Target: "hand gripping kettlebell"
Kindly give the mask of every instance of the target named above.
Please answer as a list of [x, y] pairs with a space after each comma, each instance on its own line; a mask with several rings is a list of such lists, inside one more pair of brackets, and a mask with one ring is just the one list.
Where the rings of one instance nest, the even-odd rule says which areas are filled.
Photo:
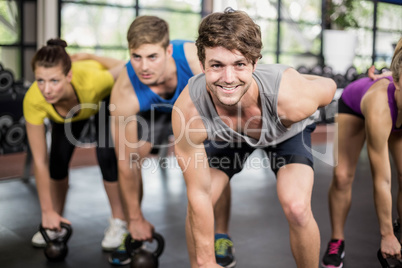
[[[377, 252], [377, 256], [382, 268], [400, 268], [402, 267], [402, 263], [400, 260], [393, 258], [385, 258], [383, 257], [381, 251], [381, 247]], [[401, 249], [401, 253], [402, 255], [402, 251]]]
[[61, 228], [63, 228], [67, 231], [65, 236], [61, 237], [57, 237], [54, 239], [50, 239], [45, 229], [44, 227], [43, 229], [42, 223], [39, 227], [39, 229], [43, 237], [46, 242], [46, 246], [44, 250], [45, 255], [49, 261], [60, 261], [64, 260], [67, 255], [68, 251], [67, 242], [70, 237], [72, 233], [72, 228], [69, 224], [61, 222], [60, 224]]
[[131, 268], [157, 268], [159, 263], [158, 262], [158, 258], [162, 253], [164, 249], [165, 244], [164, 239], [161, 235], [157, 233], [153, 233], [153, 239], [157, 241], [157, 247], [155, 251], [151, 252], [141, 247], [144, 242], [138, 241], [133, 242], [129, 234], [126, 238], [126, 249], [128, 253], [132, 255]]

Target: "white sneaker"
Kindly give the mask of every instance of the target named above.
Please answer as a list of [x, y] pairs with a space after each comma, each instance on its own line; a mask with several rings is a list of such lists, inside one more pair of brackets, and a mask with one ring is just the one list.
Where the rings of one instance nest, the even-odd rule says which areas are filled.
[[[43, 237], [40, 231], [36, 232], [32, 238], [31, 242], [34, 247], [38, 247], [43, 248], [41, 247], [46, 247], [46, 242]], [[59, 237], [62, 237], [66, 235], [67, 231], [66, 229], [62, 228], [60, 232], [50, 230], [46, 230], [47, 235], [48, 235], [51, 240], [55, 239]]]
[[109, 221], [109, 226], [105, 231], [105, 235], [101, 243], [103, 250], [108, 251], [112, 251], [119, 247], [121, 243], [125, 236], [124, 235], [128, 232], [127, 228], [127, 224], [125, 221], [115, 218], [110, 218]]

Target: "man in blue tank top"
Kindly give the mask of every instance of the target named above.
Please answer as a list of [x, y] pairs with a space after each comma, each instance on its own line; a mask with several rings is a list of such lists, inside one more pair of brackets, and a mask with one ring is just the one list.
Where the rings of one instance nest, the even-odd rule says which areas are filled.
[[[244, 162], [249, 154], [256, 148], [262, 148], [269, 156], [272, 168], [276, 175], [278, 196], [289, 225], [291, 248], [297, 267], [304, 268], [319, 267], [320, 239], [319, 230], [311, 209], [311, 196], [314, 179], [313, 163], [310, 135], [314, 128], [309, 118], [317, 109], [331, 103], [337, 86], [332, 79], [309, 75], [302, 75], [293, 69], [283, 65], [257, 65], [261, 52], [262, 45], [260, 28], [246, 13], [228, 8], [224, 12], [213, 13], [204, 18], [199, 27], [196, 45], [203, 73], [193, 77], [176, 102], [172, 114], [173, 131], [176, 139], [175, 148], [176, 157], [183, 172], [187, 187], [188, 209], [186, 228], [191, 267], [220, 267], [214, 260], [214, 206], [232, 176], [240, 170], [238, 158]], [[253, 263], [249, 263], [247, 267], [253, 267]], [[272, 250], [272, 245], [265, 248]]]
[[[113, 120], [112, 127], [116, 152], [118, 158], [119, 180], [121, 191], [127, 207], [128, 229], [133, 239], [143, 241], [152, 239], [152, 234], [154, 230], [154, 226], [146, 220], [141, 210], [142, 186], [141, 167], [145, 157], [150, 153], [152, 148], [159, 149], [166, 145], [169, 135], [172, 135], [171, 120], [172, 107], [188, 81], [193, 75], [201, 73], [200, 65], [196, 53], [196, 48], [193, 42], [178, 40], [169, 41], [168, 24], [163, 20], [155, 16], [140, 16], [133, 21], [128, 30], [127, 37], [130, 55], [130, 60], [126, 65], [126, 70], [122, 71], [112, 91], [110, 109]], [[109, 260], [113, 265], [124, 265], [130, 262], [130, 257], [123, 246], [112, 253]], [[223, 213], [230, 208], [224, 205]], [[225, 227], [225, 220], [223, 220], [223, 230]], [[222, 217], [226, 218], [225, 212]]]

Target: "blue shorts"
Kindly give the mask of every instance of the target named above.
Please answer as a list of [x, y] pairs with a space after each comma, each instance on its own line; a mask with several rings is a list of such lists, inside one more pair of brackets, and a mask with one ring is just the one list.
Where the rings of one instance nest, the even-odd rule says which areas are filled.
[[[273, 146], [269, 146], [261, 149], [265, 151], [271, 168], [276, 175], [279, 169], [287, 164], [296, 163], [308, 165], [313, 169], [313, 158], [311, 150], [311, 134], [315, 129], [315, 124], [310, 124], [303, 131], [288, 139], [280, 143]], [[248, 157], [256, 148], [251, 147], [246, 143], [232, 143], [206, 140], [204, 143], [205, 148], [208, 158], [210, 168], [216, 168], [226, 173], [230, 179], [234, 175], [242, 170]]]

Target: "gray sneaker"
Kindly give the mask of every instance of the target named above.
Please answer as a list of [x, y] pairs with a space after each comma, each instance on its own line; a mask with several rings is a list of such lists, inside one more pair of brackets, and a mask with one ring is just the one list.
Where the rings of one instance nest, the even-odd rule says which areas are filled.
[[124, 242], [125, 235], [128, 233], [127, 227], [127, 223], [125, 221], [115, 218], [110, 218], [109, 221], [109, 225], [107, 229], [105, 230], [105, 234], [103, 239], [101, 243], [101, 245], [104, 251], [112, 251], [116, 249], [121, 245], [122, 241]]
[[[32, 238], [31, 242], [34, 247], [42, 248], [46, 247], [46, 242], [43, 237], [41, 233], [38, 230], [37, 234], [36, 232]], [[62, 228], [61, 231], [57, 232], [59, 231], [46, 230], [47, 235], [48, 235], [51, 240], [55, 239], [59, 237], [62, 237], [66, 235], [67, 231], [66, 229]]]

